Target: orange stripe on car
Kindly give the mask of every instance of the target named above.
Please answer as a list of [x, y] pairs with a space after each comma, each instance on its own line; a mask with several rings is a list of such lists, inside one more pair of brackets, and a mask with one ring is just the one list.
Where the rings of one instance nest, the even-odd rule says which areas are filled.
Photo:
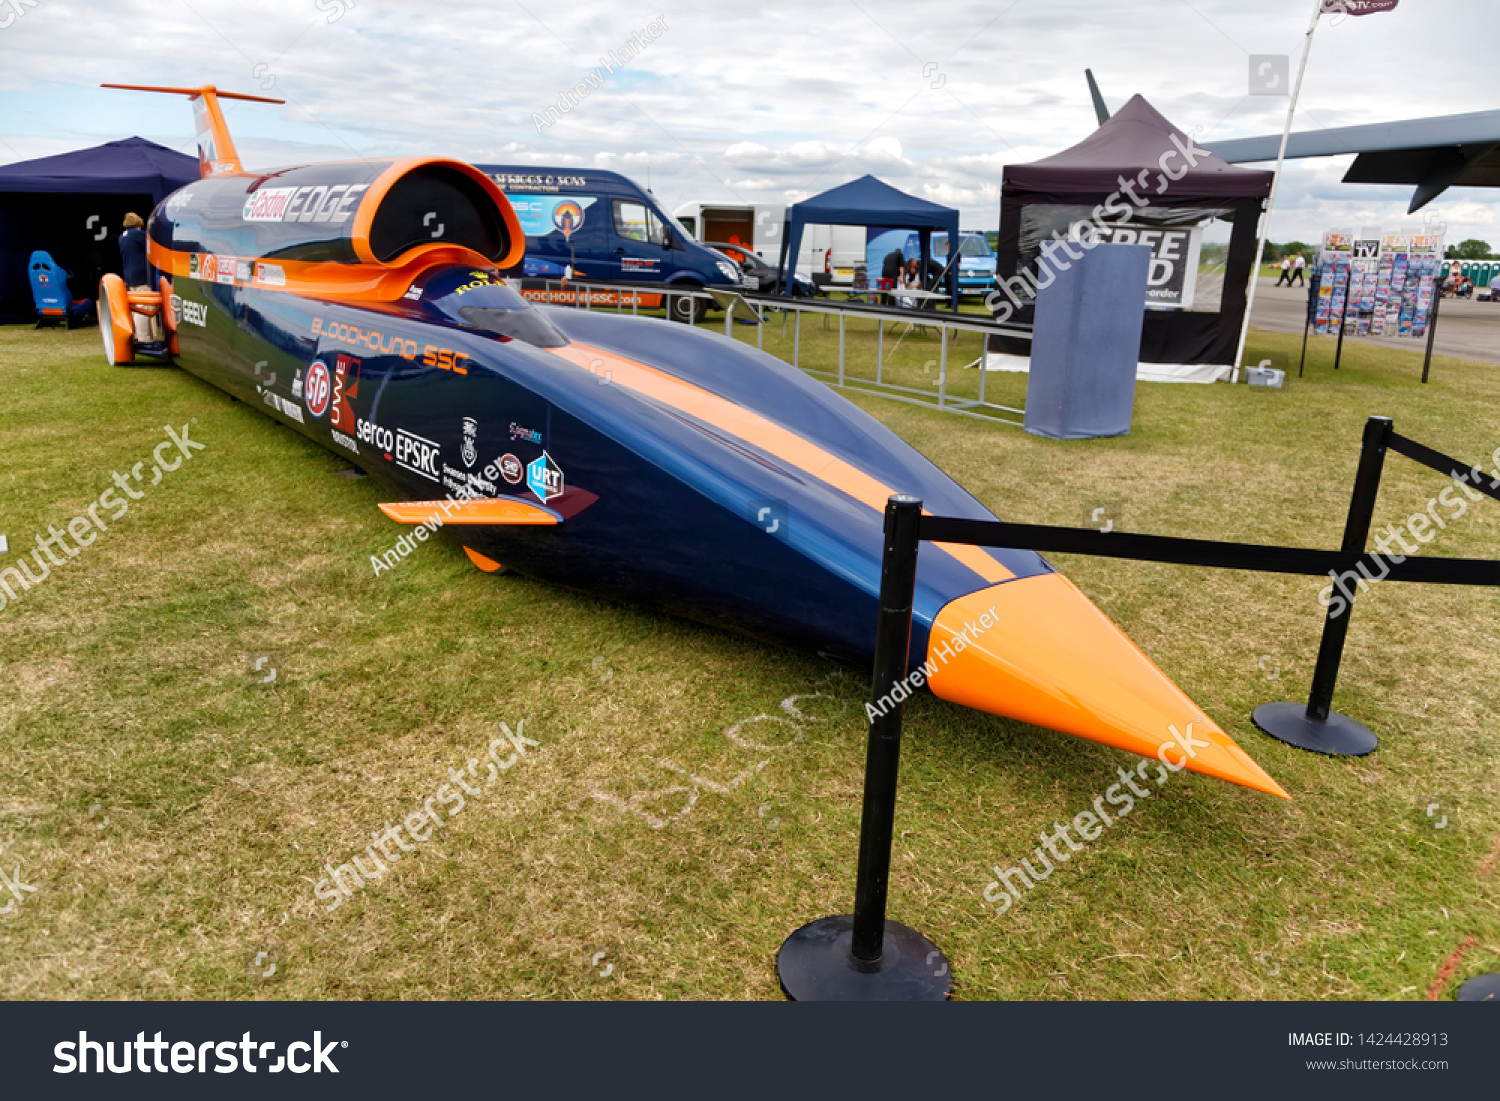
[[[610, 352], [575, 342], [565, 347], [548, 349], [551, 353], [593, 373], [609, 372], [612, 382], [720, 429], [826, 483], [874, 509], [883, 511], [888, 498], [896, 491], [843, 460], [789, 430], [741, 406], [661, 370]], [[1012, 579], [1015, 575], [979, 547], [940, 543], [935, 544], [988, 582], [995, 583]]]

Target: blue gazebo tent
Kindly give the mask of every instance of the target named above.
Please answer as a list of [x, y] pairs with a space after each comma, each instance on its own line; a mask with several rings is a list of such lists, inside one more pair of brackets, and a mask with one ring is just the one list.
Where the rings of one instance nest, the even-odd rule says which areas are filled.
[[124, 214], [134, 211], [146, 219], [167, 194], [200, 177], [198, 159], [136, 136], [94, 147], [0, 167], [0, 322], [30, 321], [36, 318], [26, 268], [32, 251], [45, 251], [73, 274], [72, 288], [76, 296], [93, 298], [102, 273], [121, 270], [117, 244]]
[[[946, 230], [950, 257], [959, 245], [959, 215], [957, 210], [909, 195], [869, 174], [796, 204], [788, 209], [779, 267], [785, 285], [789, 286], [789, 267], [795, 267], [805, 225], [856, 225], [918, 230], [921, 251], [921, 271], [925, 273], [931, 253], [931, 236], [934, 230]], [[954, 310], [958, 305], [957, 278], [951, 280]]]

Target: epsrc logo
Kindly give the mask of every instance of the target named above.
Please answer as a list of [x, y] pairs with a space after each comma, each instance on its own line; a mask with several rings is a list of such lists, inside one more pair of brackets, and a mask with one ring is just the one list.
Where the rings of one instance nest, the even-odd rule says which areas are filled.
[[368, 184], [334, 184], [260, 189], [248, 196], [242, 210], [242, 220], [249, 222], [323, 222], [340, 225], [349, 218]]
[[439, 470], [441, 451], [438, 444], [402, 429], [397, 429], [396, 438], [395, 460], [398, 466], [436, 482], [441, 480]]

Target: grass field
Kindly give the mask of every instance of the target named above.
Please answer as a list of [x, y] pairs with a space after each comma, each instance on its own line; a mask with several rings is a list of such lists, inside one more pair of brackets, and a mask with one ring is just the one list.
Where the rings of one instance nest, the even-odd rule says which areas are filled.
[[[70, 562], [0, 612], [0, 868], [36, 890], [1, 893], [0, 994], [8, 998], [778, 998], [774, 953], [792, 928], [851, 905], [865, 734], [862, 677], [807, 656], [516, 577], [480, 574], [453, 543], [434, 540], [377, 578], [369, 563], [403, 532], [378, 512], [375, 485], [337, 476], [346, 463], [179, 370], [105, 368], [94, 329], [72, 332], [1, 328], [0, 523], [13, 563], [49, 525], [63, 526], [182, 425], [204, 445]], [[1380, 751], [1362, 760], [1316, 758], [1259, 735], [1247, 717], [1257, 703], [1305, 696], [1321, 624], [1317, 580], [1055, 556], [1057, 564], [1294, 796], [1290, 803], [1182, 772], [1001, 916], [982, 898], [995, 866], [1015, 865], [1053, 825], [1087, 808], [1134, 759], [1108, 748], [919, 697], [908, 706], [889, 911], [946, 949], [960, 999], [1422, 999], [1456, 949], [1469, 944], [1445, 988], [1500, 965], [1499, 600], [1495, 590], [1383, 584], [1358, 603], [1335, 704], [1380, 734]], [[1389, 414], [1403, 434], [1474, 460], [1500, 447], [1500, 371], [1441, 358], [1424, 388], [1415, 353], [1347, 347], [1340, 372], [1317, 341], [1305, 376], [1280, 393], [1230, 385], [1140, 385], [1129, 437], [1073, 442], [863, 395], [851, 396], [1008, 519], [1079, 526], [1090, 501], [1118, 501], [1124, 530], [1319, 547], [1337, 546], [1365, 416]], [[483, 759], [501, 724], [533, 742], [465, 804], [382, 876], [330, 911], [316, 884], [425, 802], [471, 759]], [[1500, 508], [1485, 500], [1451, 523], [1426, 554], [1500, 557]], [[1424, 509], [1444, 480], [1392, 455], [1380, 497], [1377, 527]], [[936, 338], [914, 334], [889, 361], [894, 381], [931, 386]], [[836, 336], [808, 322], [800, 335], [804, 364], [835, 365]], [[951, 387], [977, 387], [977, 337], [949, 351]], [[1293, 357], [1300, 337], [1254, 333], [1249, 358]], [[991, 374], [990, 399], [1024, 405], [1024, 376]], [[873, 330], [849, 333], [850, 359], [870, 360]]]

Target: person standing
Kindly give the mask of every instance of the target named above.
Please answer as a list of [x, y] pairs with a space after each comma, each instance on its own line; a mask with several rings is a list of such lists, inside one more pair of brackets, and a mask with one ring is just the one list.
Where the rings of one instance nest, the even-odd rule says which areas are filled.
[[[122, 221], [124, 227], [119, 239], [123, 281], [131, 292], [152, 292], [150, 270], [147, 258], [147, 244], [142, 218], [136, 213], [127, 213]], [[156, 315], [147, 315], [131, 310], [131, 317], [136, 343], [148, 343], [162, 340]]]
[[1294, 259], [1292, 280], [1289, 281], [1289, 285], [1305, 285], [1304, 275], [1307, 264], [1305, 257], [1299, 252]]
[[879, 286], [881, 290], [895, 290], [901, 282], [904, 258], [901, 250], [897, 248], [888, 253], [883, 259]]
[[[902, 272], [901, 289], [922, 289], [919, 271], [919, 261], [916, 257], [909, 259]], [[916, 299], [904, 295], [899, 301], [901, 306], [907, 308], [913, 308], [916, 304]]]
[[1284, 283], [1288, 286], [1292, 286], [1292, 278], [1293, 262], [1291, 256], [1284, 256], [1281, 261], [1280, 266], [1280, 274], [1277, 283], [1274, 285], [1279, 288]]

